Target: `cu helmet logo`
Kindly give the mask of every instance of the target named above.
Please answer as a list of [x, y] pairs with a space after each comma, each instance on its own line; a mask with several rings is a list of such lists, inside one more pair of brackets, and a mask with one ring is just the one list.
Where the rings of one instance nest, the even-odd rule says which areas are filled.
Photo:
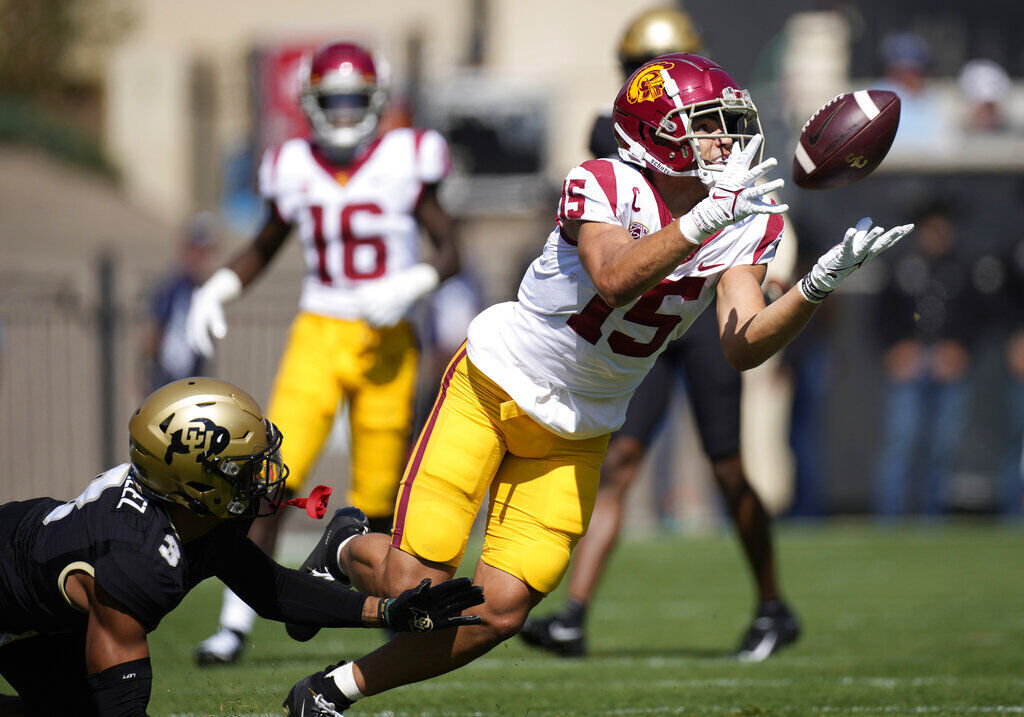
[[629, 85], [627, 92], [627, 99], [630, 103], [634, 104], [659, 98], [664, 94], [664, 81], [660, 72], [673, 68], [675, 63], [669, 62], [654, 63], [646, 67], [636, 75]]
[[185, 428], [177, 430], [170, 434], [170, 443], [165, 453], [164, 460], [166, 464], [170, 465], [175, 454], [187, 455], [191, 450], [199, 451], [196, 459], [198, 463], [206, 458], [220, 454], [225, 450], [230, 442], [230, 434], [227, 429], [206, 418], [196, 418], [191, 420]]

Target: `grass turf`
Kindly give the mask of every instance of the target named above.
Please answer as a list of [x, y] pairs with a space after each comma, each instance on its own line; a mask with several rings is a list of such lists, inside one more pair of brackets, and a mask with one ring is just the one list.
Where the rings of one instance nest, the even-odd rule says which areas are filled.
[[[804, 622], [804, 639], [763, 664], [740, 664], [730, 656], [753, 610], [750, 582], [733, 535], [626, 540], [616, 552], [589, 620], [590, 656], [583, 660], [564, 660], [530, 649], [514, 638], [469, 666], [442, 677], [365, 700], [345, 713], [351, 715], [462, 717], [477, 715], [581, 716], [588, 715], [1024, 714], [1024, 528], [986, 523], [883, 528], [873, 524], [833, 523], [817, 526], [785, 526], [778, 532], [777, 552], [785, 594]], [[304, 645], [290, 641], [279, 624], [259, 623], [250, 648], [237, 666], [198, 670], [191, 661], [192, 647], [213, 629], [220, 583], [207, 580], [151, 635], [155, 676], [151, 715], [280, 715], [280, 702], [295, 679], [341, 658], [354, 659], [383, 640], [377, 630], [330, 630]], [[536, 609], [543, 616], [562, 603], [558, 593]]]

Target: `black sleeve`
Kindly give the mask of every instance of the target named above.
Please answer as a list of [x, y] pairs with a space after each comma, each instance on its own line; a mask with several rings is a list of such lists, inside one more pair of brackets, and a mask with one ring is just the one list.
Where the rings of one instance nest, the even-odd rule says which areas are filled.
[[99, 717], [145, 717], [151, 690], [152, 672], [149, 657], [116, 665], [100, 673], [88, 675], [88, 681], [98, 713]]
[[331, 582], [286, 568], [276, 563], [251, 541], [244, 538], [230, 561], [218, 569], [217, 576], [263, 618], [300, 625], [327, 627], [361, 627], [363, 606], [368, 595], [343, 588]]
[[96, 583], [112, 597], [149, 632], [155, 629], [163, 617], [178, 605], [186, 593], [183, 572], [172, 553], [170, 562], [166, 559], [128, 550], [118, 550], [103, 556], [94, 567]]

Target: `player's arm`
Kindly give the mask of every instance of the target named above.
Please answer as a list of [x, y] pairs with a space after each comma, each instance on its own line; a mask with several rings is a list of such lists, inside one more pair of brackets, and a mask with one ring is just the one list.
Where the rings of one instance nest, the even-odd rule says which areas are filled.
[[423, 228], [435, 249], [435, 255], [429, 263], [435, 268], [441, 282], [454, 275], [460, 270], [460, 259], [457, 240], [457, 228], [455, 220], [442, 206], [438, 198], [439, 184], [425, 185], [414, 215], [422, 228]]
[[873, 227], [870, 218], [865, 218], [847, 232], [843, 240], [823, 255], [799, 283], [766, 307], [761, 287], [766, 270], [763, 265], [731, 267], [721, 275], [717, 288], [717, 312], [723, 353], [736, 370], [746, 370], [761, 364], [795, 337], [814, 313], [819, 305], [844, 279], [911, 231], [914, 225], [899, 226], [887, 231], [880, 227]]
[[64, 587], [74, 605], [88, 612], [85, 653], [88, 682], [99, 714], [105, 717], [145, 717], [151, 690], [152, 675], [146, 631], [142, 624], [101, 588], [91, 576], [84, 573], [73, 573]]
[[658, 284], [692, 253], [699, 245], [686, 240], [676, 221], [658, 231], [636, 240], [620, 225], [597, 222], [564, 222], [562, 228], [566, 236], [577, 241], [580, 260], [603, 300], [612, 307], [624, 306]]
[[445, 581], [431, 588], [429, 580], [395, 598], [381, 598], [342, 588], [334, 583], [277, 564], [253, 543], [246, 539], [216, 575], [263, 618], [300, 625], [327, 627], [387, 627], [396, 631], [421, 632], [481, 622], [479, 616], [461, 616], [462, 611], [483, 602], [482, 589], [472, 585], [468, 578]]
[[267, 218], [262, 227], [250, 243], [233, 257], [229, 263], [219, 269], [200, 287], [194, 292], [186, 321], [186, 334], [190, 345], [194, 350], [207, 357], [212, 356], [214, 351], [211, 335], [219, 339], [226, 335], [226, 324], [222, 307], [242, 294], [243, 289], [259, 275], [281, 248], [291, 231], [292, 225], [283, 219], [271, 201], [268, 205]]

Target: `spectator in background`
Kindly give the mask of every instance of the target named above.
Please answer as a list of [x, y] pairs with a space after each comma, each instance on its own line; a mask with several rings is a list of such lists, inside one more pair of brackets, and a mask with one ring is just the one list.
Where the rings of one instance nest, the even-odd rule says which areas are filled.
[[975, 59], [966, 63], [961, 70], [958, 80], [959, 87], [963, 97], [967, 102], [967, 113], [964, 119], [964, 130], [969, 133], [989, 133], [1005, 131], [1007, 126], [1003, 105], [1011, 87], [1011, 81], [1005, 70], [996, 62], [985, 59]]
[[186, 338], [185, 323], [193, 292], [209, 275], [216, 249], [213, 215], [202, 212], [193, 217], [184, 228], [177, 265], [172, 274], [165, 279], [151, 295], [149, 305], [149, 319], [142, 332], [140, 350], [140, 392], [144, 396], [166, 384], [182, 378], [206, 374], [206, 363], [202, 356], [191, 348]]
[[944, 490], [958, 454], [959, 443], [969, 401], [968, 371], [972, 344], [977, 331], [978, 296], [966, 266], [953, 255], [955, 225], [945, 202], [937, 201], [924, 207], [918, 214], [916, 239], [910, 251], [892, 260], [888, 280], [879, 298], [879, 331], [885, 343], [884, 368], [886, 383], [881, 458], [877, 479], [877, 512], [884, 516], [898, 516], [919, 511], [932, 516], [940, 514], [944, 506]]
[[1000, 313], [1007, 323], [1007, 337], [1005, 357], [1008, 378], [1007, 393], [1007, 443], [999, 476], [998, 497], [998, 508], [1003, 515], [1019, 517], [1024, 511], [1024, 433], [1024, 237], [1013, 245], [1005, 263], [1007, 270], [1007, 286], [1005, 310]]
[[931, 51], [926, 40], [917, 34], [909, 32], [901, 32], [885, 36], [880, 49], [885, 78], [879, 83], [879, 88], [894, 91], [901, 100], [900, 124], [893, 145], [894, 151], [934, 145], [947, 139], [949, 132], [949, 125], [941, 102], [929, 80]]

